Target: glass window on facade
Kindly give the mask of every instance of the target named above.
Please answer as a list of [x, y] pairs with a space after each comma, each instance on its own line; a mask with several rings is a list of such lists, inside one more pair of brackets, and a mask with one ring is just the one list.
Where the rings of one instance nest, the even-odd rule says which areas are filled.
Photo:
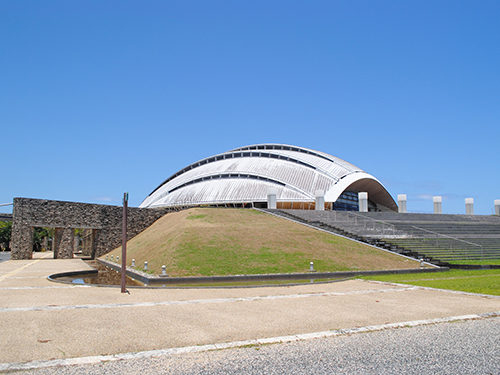
[[[342, 211], [359, 211], [359, 207], [358, 192], [348, 191], [344, 191], [339, 197], [336, 202], [333, 203], [333, 210]], [[368, 209], [371, 213], [371, 211], [378, 211], [376, 205], [372, 201], [368, 200]]]

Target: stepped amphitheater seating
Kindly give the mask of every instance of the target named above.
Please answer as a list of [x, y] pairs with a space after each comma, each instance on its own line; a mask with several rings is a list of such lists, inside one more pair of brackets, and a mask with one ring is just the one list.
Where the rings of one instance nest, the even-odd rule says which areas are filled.
[[355, 212], [329, 211], [285, 210], [267, 210], [273, 213], [299, 221], [331, 232], [349, 237], [400, 253], [434, 262], [439, 264], [456, 261], [464, 263], [470, 260], [500, 260], [500, 216], [475, 215], [471, 216], [462, 215], [398, 213], [388, 212], [369, 212], [365, 213]]

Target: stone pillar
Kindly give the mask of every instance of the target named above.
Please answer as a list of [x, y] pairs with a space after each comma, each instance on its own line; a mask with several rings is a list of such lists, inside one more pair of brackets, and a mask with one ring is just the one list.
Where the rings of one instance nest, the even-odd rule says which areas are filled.
[[500, 200], [496, 200], [494, 201], [495, 211], [495, 215], [500, 215]]
[[269, 189], [267, 197], [267, 208], [270, 209], [276, 209], [277, 205], [277, 190], [273, 188], [272, 188], [270, 189]]
[[18, 221], [14, 220], [12, 227], [11, 242], [10, 246], [11, 248], [11, 259], [14, 260], [28, 259], [32, 259], [33, 241], [33, 230], [32, 226], [20, 224]]
[[359, 212], [368, 212], [368, 193], [366, 192], [359, 192], [358, 194], [359, 208]]
[[474, 215], [474, 199], [472, 198], [467, 198], [465, 199], [466, 209], [466, 215]]
[[434, 196], [433, 199], [434, 210], [434, 214], [442, 214], [442, 197], [440, 196]]
[[407, 195], [405, 194], [399, 194], [398, 197], [398, 213], [407, 213]]
[[96, 229], [92, 229], [92, 233], [91, 252], [91, 259], [95, 259], [97, 257], [104, 254], [99, 254], [98, 251], [98, 244], [101, 231], [102, 230]]
[[54, 239], [53, 238], [54, 244], [54, 259], [69, 259], [73, 258], [74, 240], [74, 230], [71, 228], [55, 228]]
[[322, 190], [317, 190], [315, 193], [315, 210], [320, 210], [320, 211], [324, 210], [325, 202], [324, 195], [324, 191]]

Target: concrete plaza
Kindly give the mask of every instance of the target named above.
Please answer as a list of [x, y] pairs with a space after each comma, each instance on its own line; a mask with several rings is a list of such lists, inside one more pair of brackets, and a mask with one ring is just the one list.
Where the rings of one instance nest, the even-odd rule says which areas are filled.
[[324, 284], [308, 284], [299, 286], [214, 289], [129, 289], [129, 293], [122, 294], [117, 287], [96, 287], [62, 284], [49, 281], [46, 276], [55, 273], [89, 269], [88, 265], [78, 259], [60, 260], [50, 259], [52, 253], [36, 253], [36, 258], [29, 260], [12, 260], [0, 263], [0, 331], [3, 339], [0, 343], [0, 370], [22, 368], [21, 363], [32, 363], [35, 368], [40, 361], [53, 361], [74, 358], [84, 359], [92, 357], [94, 362], [133, 353], [144, 356], [165, 354], [170, 349], [182, 352], [182, 348], [219, 348], [258, 343], [288, 341], [320, 337], [347, 332], [358, 332], [402, 326], [435, 323], [457, 319], [474, 319], [500, 315], [500, 298], [402, 285], [387, 284], [355, 280]]

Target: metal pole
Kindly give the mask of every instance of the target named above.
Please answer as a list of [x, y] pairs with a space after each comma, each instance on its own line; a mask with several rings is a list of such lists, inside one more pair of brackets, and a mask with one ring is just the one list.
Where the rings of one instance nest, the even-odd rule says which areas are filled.
[[122, 235], [122, 253], [121, 276], [121, 293], [126, 293], [126, 254], [127, 232], [127, 220], [128, 198], [128, 193], [124, 193], [123, 202], [123, 212]]

